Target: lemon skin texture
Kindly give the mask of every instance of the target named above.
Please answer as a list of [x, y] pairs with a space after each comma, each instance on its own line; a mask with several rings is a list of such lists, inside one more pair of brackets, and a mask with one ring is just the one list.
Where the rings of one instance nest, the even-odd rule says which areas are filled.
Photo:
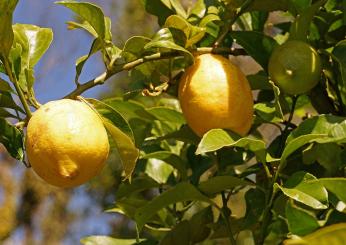
[[306, 43], [301, 41], [291, 40], [275, 48], [270, 58], [268, 66], [269, 75], [274, 82], [284, 92], [292, 95], [305, 93], [312, 89], [319, 82], [321, 74], [321, 63], [320, 58], [316, 50]]
[[101, 171], [108, 156], [109, 150], [109, 145], [107, 133], [99, 116], [85, 103], [68, 99], [61, 99], [63, 100], [52, 101], [40, 107], [33, 115], [29, 121], [27, 129], [26, 146], [27, 157], [33, 169], [43, 180], [52, 185], [60, 187], [74, 187], [85, 183]]
[[182, 110], [188, 124], [197, 135], [201, 136], [208, 131], [215, 128], [221, 128], [231, 130], [242, 136], [246, 135], [251, 127], [253, 116], [253, 98], [250, 86], [245, 76], [238, 67], [222, 56], [213, 54], [204, 54], [199, 56], [195, 57], [195, 63], [187, 69], [180, 81], [179, 86], [178, 96]]

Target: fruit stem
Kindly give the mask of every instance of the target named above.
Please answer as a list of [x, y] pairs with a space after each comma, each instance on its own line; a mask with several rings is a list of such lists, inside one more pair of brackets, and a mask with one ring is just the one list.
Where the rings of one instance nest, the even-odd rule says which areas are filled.
[[32, 115], [30, 108], [21, 89], [15, 76], [13, 75], [11, 67], [9, 62], [7, 58], [5, 56], [3, 59], [3, 62], [6, 73], [13, 84], [20, 100], [23, 106], [26, 113], [27, 119], [30, 119]]

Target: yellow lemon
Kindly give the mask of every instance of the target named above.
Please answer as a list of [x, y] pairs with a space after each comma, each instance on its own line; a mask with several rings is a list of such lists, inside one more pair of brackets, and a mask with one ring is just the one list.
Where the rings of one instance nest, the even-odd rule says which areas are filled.
[[83, 184], [96, 175], [101, 171], [108, 156], [109, 149], [109, 145], [107, 133], [100, 118], [89, 106], [82, 102], [68, 99], [48, 102], [37, 110], [29, 121], [27, 129], [26, 146], [26, 150], [29, 162], [36, 173], [49, 184], [61, 187], [73, 187]]
[[229, 129], [243, 136], [247, 134], [252, 124], [253, 112], [253, 99], [251, 89], [245, 75], [241, 71], [238, 67], [222, 56], [213, 54], [203, 54], [195, 58], [195, 63], [187, 69], [180, 81], [178, 95], [182, 110], [188, 124], [194, 132], [201, 136], [211, 129], [218, 128]]

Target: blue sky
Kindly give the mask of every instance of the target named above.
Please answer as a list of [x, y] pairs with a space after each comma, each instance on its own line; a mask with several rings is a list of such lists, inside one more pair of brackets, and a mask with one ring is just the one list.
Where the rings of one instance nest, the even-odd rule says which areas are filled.
[[[24, 23], [37, 25], [43, 27], [48, 27], [52, 29], [54, 34], [54, 39], [49, 49], [35, 68], [35, 72], [36, 82], [34, 86], [38, 100], [42, 103], [61, 98], [69, 92], [74, 89], [75, 64], [75, 60], [79, 57], [88, 53], [92, 38], [81, 30], [68, 31], [66, 27], [66, 22], [73, 19], [72, 11], [60, 5], [54, 4], [54, 0], [31, 0], [29, 1], [19, 1], [14, 16], [14, 23]], [[80, 79], [81, 82], [87, 81], [103, 71], [104, 67], [99, 57], [95, 55], [87, 64]], [[86, 92], [83, 96], [90, 97], [96, 97], [106, 86], [101, 86]], [[102, 5], [106, 1], [91, 1]]]

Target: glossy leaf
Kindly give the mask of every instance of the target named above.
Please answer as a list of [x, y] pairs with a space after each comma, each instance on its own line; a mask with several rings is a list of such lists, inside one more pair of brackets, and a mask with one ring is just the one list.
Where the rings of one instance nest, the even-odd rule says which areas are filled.
[[337, 61], [339, 65], [339, 70], [340, 70], [343, 83], [343, 87], [346, 87], [346, 40], [342, 40], [335, 46], [332, 53], [333, 55], [332, 57], [337, 60]]
[[134, 193], [143, 191], [148, 189], [157, 188], [160, 186], [157, 182], [150, 178], [145, 176], [141, 177], [137, 177], [130, 183], [122, 183], [116, 193], [117, 200], [118, 199], [125, 198], [125, 197]]
[[221, 192], [226, 190], [230, 190], [238, 186], [249, 186], [253, 185], [253, 183], [241, 179], [237, 177], [231, 176], [217, 176], [212, 178], [211, 178], [206, 181], [200, 183], [198, 187], [200, 191], [201, 191], [207, 195], [214, 195]]
[[5, 92], [14, 93], [13, 89], [11, 87], [8, 82], [7, 82], [4, 80], [0, 78], [0, 92]]
[[37, 63], [49, 47], [53, 39], [53, 31], [49, 28], [44, 28], [33, 25], [25, 24], [13, 24], [14, 38], [14, 42], [19, 43], [22, 47], [22, 62], [23, 62], [22, 66], [28, 68], [33, 68]]
[[13, 12], [18, 2], [18, 0], [4, 0], [0, 2], [0, 31], [1, 35], [0, 36], [0, 57], [1, 59], [1, 56], [8, 58], [7, 57], [10, 51], [13, 41], [14, 36], [12, 28], [12, 22]]
[[15, 102], [12, 96], [9, 92], [1, 92], [0, 95], [0, 107], [2, 107], [16, 110], [17, 111], [24, 112]]
[[286, 216], [288, 223], [289, 231], [296, 235], [303, 236], [308, 234], [314, 231], [319, 228], [320, 228], [320, 226], [316, 218], [311, 214], [300, 208], [294, 206], [291, 202], [287, 202], [286, 209]]
[[13, 125], [3, 118], [0, 118], [0, 143], [4, 145], [7, 150], [12, 157], [21, 161], [23, 160], [24, 156], [24, 149], [23, 136], [24, 138], [23, 132], [22, 132]]
[[242, 46], [251, 57], [255, 59], [257, 63], [261, 65], [266, 72], [270, 56], [274, 48], [277, 44], [275, 40], [271, 37], [267, 36], [260, 32], [250, 31], [234, 31], [230, 33], [235, 42]]
[[297, 172], [290, 177], [283, 187], [276, 184], [277, 187], [280, 188], [283, 193], [287, 196], [297, 201], [302, 203], [315, 209], [326, 209], [328, 206], [328, 193], [326, 189], [321, 182], [317, 180], [314, 176], [308, 173], [302, 172]]
[[167, 17], [174, 14], [178, 14], [180, 16], [187, 19], [187, 15], [185, 11], [180, 2], [181, 1], [175, 0], [143, 0], [142, 3], [144, 4], [145, 10], [149, 13], [154, 15], [158, 17], [158, 21], [160, 25], [163, 25]]
[[242, 138], [233, 134], [232, 135], [221, 129], [212, 129], [204, 135], [196, 150], [196, 154], [200, 154], [204, 153], [218, 150], [224, 147], [240, 147], [254, 152], [261, 162], [265, 162], [266, 153], [266, 149], [264, 141], [257, 139], [246, 137]]
[[105, 18], [101, 8], [94, 4], [86, 2], [68, 1], [58, 1], [60, 2], [56, 2], [56, 3], [64, 6], [70, 9], [76, 14], [89, 23], [101, 39], [104, 39], [106, 36], [106, 27]]
[[85, 237], [80, 240], [81, 244], [86, 245], [133, 245], [137, 244], [136, 239], [120, 239], [114, 238], [107, 236], [88, 236], [90, 237]]
[[125, 179], [130, 179], [136, 165], [137, 160], [139, 156], [139, 152], [131, 138], [113, 124], [109, 119], [105, 118], [103, 118], [103, 122], [107, 130], [111, 136], [116, 145], [118, 153], [119, 153], [125, 175]]
[[156, 159], [161, 160], [167, 163], [179, 171], [183, 180], [186, 180], [187, 176], [187, 172], [186, 165], [181, 158], [177, 155], [173, 153], [166, 151], [159, 151], [151, 153], [150, 153], [143, 156], [142, 158], [145, 159]]
[[173, 166], [172, 166], [164, 161], [161, 160], [156, 158], [149, 158], [146, 164], [146, 167], [144, 172], [150, 177], [159, 183], [162, 184], [166, 183], [169, 178], [173, 172], [174, 170]]
[[186, 59], [188, 64], [192, 64], [193, 60], [193, 56], [189, 51], [182, 47], [176, 44], [175, 43], [173, 39], [172, 34], [168, 28], [164, 28], [160, 30], [159, 30], [157, 34], [154, 37], [151, 42], [147, 43], [144, 48], [147, 50], [152, 49], [168, 49], [177, 51], [181, 53], [185, 56]]
[[173, 109], [165, 107], [152, 107], [147, 109], [146, 110], [146, 111], [158, 120], [160, 121], [173, 123], [179, 125], [181, 125], [185, 123], [185, 121], [184, 117], [181, 112], [179, 112]]
[[138, 209], [135, 216], [135, 219], [139, 230], [141, 230], [143, 227], [158, 211], [167, 206], [178, 202], [189, 201], [200, 201], [212, 204], [214, 203], [210, 199], [203, 195], [192, 185], [186, 182], [178, 183], [175, 187], [164, 192], [160, 195], [156, 197], [146, 205], [143, 207]]
[[322, 178], [318, 180], [324, 185], [324, 186], [327, 190], [331, 192], [341, 201], [345, 203], [346, 203], [346, 193], [344, 190], [344, 188], [346, 184], [346, 178]]
[[102, 116], [103, 117], [108, 119], [109, 120], [118, 128], [133, 140], [134, 140], [134, 138], [132, 130], [126, 119], [114, 108], [110, 105], [98, 100], [90, 98], [91, 99], [87, 99], [89, 103], [91, 103], [95, 108]]
[[308, 32], [310, 28], [311, 23], [315, 15], [315, 14], [319, 9], [327, 0], [320, 0], [315, 3], [309, 8], [305, 10], [304, 11], [304, 12], [300, 14], [292, 24], [291, 26], [289, 39], [292, 40], [299, 40], [306, 41], [307, 39]]
[[346, 223], [341, 223], [322, 228], [308, 235], [301, 238], [297, 238], [291, 239], [284, 241], [284, 245], [308, 245], [306, 244], [313, 245], [343, 245], [346, 240]]

